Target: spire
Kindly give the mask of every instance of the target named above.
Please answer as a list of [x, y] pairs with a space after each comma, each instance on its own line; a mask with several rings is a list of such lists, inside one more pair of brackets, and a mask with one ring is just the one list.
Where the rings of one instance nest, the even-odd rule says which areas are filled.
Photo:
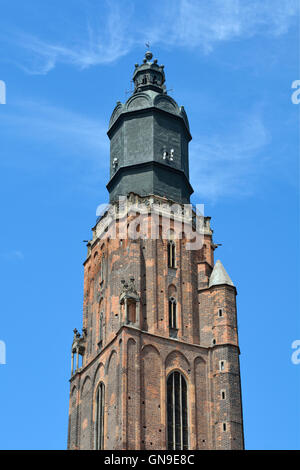
[[220, 260], [217, 260], [212, 271], [209, 282], [209, 287], [211, 287], [217, 285], [225, 284], [229, 285], [234, 286], [234, 285]]
[[143, 62], [140, 66], [137, 62], [135, 65], [135, 70], [133, 75], [134, 89], [134, 93], [142, 91], [151, 89], [159, 93], [166, 93], [166, 88], [164, 84], [165, 80], [164, 65], [158, 65], [157, 59], [152, 60], [153, 56], [152, 52], [148, 50], [145, 54], [145, 59], [144, 57]]

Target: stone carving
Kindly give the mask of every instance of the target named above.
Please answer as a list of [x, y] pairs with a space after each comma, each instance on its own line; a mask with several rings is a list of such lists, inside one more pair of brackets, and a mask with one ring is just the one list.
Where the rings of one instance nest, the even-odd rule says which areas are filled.
[[163, 155], [162, 153], [163, 159], [163, 160], [167, 160], [171, 162], [174, 161], [174, 150], [173, 148], [168, 151], [167, 151], [165, 147], [163, 150]]
[[134, 301], [139, 301], [139, 297], [134, 283], [134, 277], [130, 277], [130, 282], [128, 283], [124, 280], [125, 279], [121, 280], [122, 285], [120, 297], [120, 303], [124, 303], [125, 299], [129, 299], [130, 298], [136, 300]]
[[73, 330], [74, 334], [73, 341], [71, 351], [72, 355], [71, 368], [71, 375], [73, 375], [74, 371], [74, 358], [76, 355], [76, 360], [75, 373], [79, 368], [79, 355], [83, 356], [85, 351], [85, 347], [87, 332], [86, 328], [83, 328], [82, 332], [82, 336], [76, 328]]
[[116, 158], [113, 158], [113, 159], [112, 165], [114, 169], [115, 171], [118, 165], [118, 158], [114, 157]]

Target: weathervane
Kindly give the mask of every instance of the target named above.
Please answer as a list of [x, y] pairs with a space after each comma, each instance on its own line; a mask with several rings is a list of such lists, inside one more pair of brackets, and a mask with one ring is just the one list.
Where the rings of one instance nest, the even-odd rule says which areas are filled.
[[148, 49], [150, 49], [150, 44], [151, 43], [147, 42], [145, 44]]

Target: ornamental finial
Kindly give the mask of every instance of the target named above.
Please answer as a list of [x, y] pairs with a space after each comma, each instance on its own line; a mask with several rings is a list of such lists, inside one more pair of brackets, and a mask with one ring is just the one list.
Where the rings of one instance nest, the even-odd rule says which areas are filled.
[[150, 43], [149, 42], [145, 43], [145, 44], [148, 50], [147, 50], [145, 54], [145, 58], [148, 62], [149, 61], [152, 59], [153, 55], [152, 52], [148, 49], [150, 49]]
[[151, 60], [153, 56], [152, 52], [148, 51], [145, 53], [145, 59], [146, 57], [147, 61], [150, 61]]

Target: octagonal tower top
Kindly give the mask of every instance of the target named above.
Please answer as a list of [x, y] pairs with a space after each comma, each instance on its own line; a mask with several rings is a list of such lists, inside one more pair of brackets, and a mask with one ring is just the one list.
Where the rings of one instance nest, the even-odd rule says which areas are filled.
[[190, 197], [193, 191], [189, 181], [189, 168], [188, 147], [191, 137], [187, 116], [183, 106], [178, 106], [177, 102], [166, 93], [164, 66], [158, 65], [157, 60], [152, 60], [153, 54], [148, 50], [141, 65], [136, 64], [133, 76], [134, 91], [124, 104], [118, 101], [112, 113], [109, 123], [108, 136], [110, 140], [110, 179], [107, 185], [111, 202], [117, 201], [120, 196], [127, 196], [132, 192], [141, 196], [157, 195], [182, 204], [189, 203]]

